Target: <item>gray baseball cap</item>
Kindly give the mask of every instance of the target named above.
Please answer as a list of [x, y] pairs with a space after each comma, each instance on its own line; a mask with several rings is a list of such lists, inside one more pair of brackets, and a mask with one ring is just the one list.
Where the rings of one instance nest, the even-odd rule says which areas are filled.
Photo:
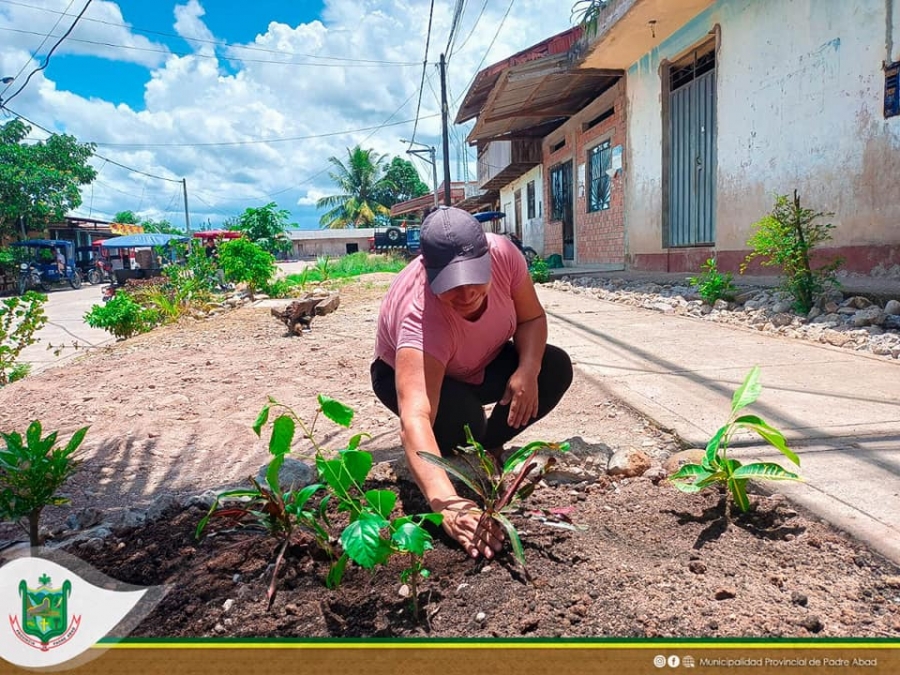
[[435, 294], [441, 294], [462, 285], [485, 284], [491, 280], [491, 259], [487, 239], [481, 224], [470, 213], [455, 207], [440, 206], [424, 219], [420, 234], [420, 248], [430, 287]]

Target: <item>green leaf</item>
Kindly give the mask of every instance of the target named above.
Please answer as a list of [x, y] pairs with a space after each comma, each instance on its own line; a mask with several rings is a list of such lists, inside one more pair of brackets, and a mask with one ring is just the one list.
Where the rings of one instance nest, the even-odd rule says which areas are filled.
[[506, 460], [503, 467], [503, 473], [506, 474], [514, 470], [516, 467], [524, 462], [533, 454], [544, 448], [548, 448], [549, 444], [542, 441], [530, 442], [525, 446], [513, 452]]
[[365, 481], [372, 466], [373, 461], [370, 453], [364, 451], [346, 450], [340, 453], [341, 460], [343, 463], [346, 471], [358, 487], [361, 486]]
[[506, 516], [498, 512], [493, 512], [493, 518], [499, 522], [504, 529], [511, 544], [514, 555], [523, 567], [525, 566], [525, 559], [524, 550], [520, 538], [516, 529]]
[[483, 499], [486, 497], [485, 491], [479, 486], [476, 478], [465, 474], [454, 464], [442, 457], [431, 453], [419, 451], [417, 454], [421, 459], [440, 467], [463, 482], [469, 488]]
[[725, 425], [719, 429], [709, 442], [706, 448], [706, 452], [703, 462], [703, 466], [709, 469], [713, 468], [721, 443], [727, 432], [730, 426], [731, 425]]
[[732, 413], [756, 401], [761, 393], [761, 386], [759, 382], [760, 369], [759, 366], [754, 366], [745, 378], [741, 386], [735, 391], [732, 401]]
[[269, 444], [269, 450], [272, 455], [284, 455], [290, 451], [295, 431], [295, 421], [288, 415], [280, 415], [274, 422], [272, 433]]
[[266, 481], [271, 491], [275, 493], [280, 492], [280, 487], [279, 475], [280, 469], [283, 464], [285, 458], [284, 454], [277, 454], [270, 462], [267, 468], [266, 475]]
[[740, 417], [734, 421], [734, 424], [754, 431], [771, 445], [776, 448], [796, 465], [800, 467], [800, 462], [798, 456], [788, 447], [785, 439], [781, 432], [767, 424], [764, 420], [754, 415], [746, 415]]
[[321, 483], [317, 483], [306, 486], [294, 494], [294, 504], [297, 509], [302, 509], [312, 496], [325, 486]]
[[735, 470], [733, 474], [733, 478], [767, 480], [787, 480], [800, 481], [804, 480], [799, 475], [786, 470], [776, 463], [761, 462], [742, 466]]
[[[270, 405], [265, 405], [261, 410], [252, 428], [258, 437], [261, 435], [261, 430], [268, 420], [270, 409]], [[271, 396], [270, 399], [271, 402]]]
[[749, 511], [749, 500], [747, 496], [745, 488], [746, 484], [746, 479], [735, 478], [733, 474], [727, 481], [728, 487], [732, 494], [735, 502], [743, 513]]
[[77, 430], [70, 440], [65, 449], [65, 454], [68, 455], [72, 454], [81, 444], [88, 430], [87, 425], [81, 429]]
[[424, 555], [426, 551], [433, 548], [431, 535], [422, 527], [411, 522], [407, 522], [393, 532], [392, 537], [393, 544], [402, 552], [409, 553], [420, 557]]
[[340, 500], [348, 500], [352, 498], [349, 489], [352, 483], [350, 475], [346, 471], [342, 459], [338, 459], [326, 460], [322, 457], [316, 457], [316, 463], [319, 474]]
[[355, 434], [348, 442], [347, 450], [356, 450], [360, 444], [361, 440], [365, 438], [371, 439], [371, 434], [365, 433]]
[[348, 555], [345, 552], [331, 567], [326, 578], [326, 586], [330, 589], [335, 589], [340, 585], [349, 559]]
[[318, 394], [318, 401], [321, 409], [324, 415], [333, 422], [341, 426], [349, 427], [352, 421], [355, 412], [348, 406], [322, 394]]
[[28, 449], [36, 450], [39, 446], [41, 442], [42, 427], [40, 421], [36, 420], [29, 425], [26, 431], [26, 441]]
[[695, 493], [699, 492], [713, 482], [719, 480], [718, 474], [708, 471], [705, 467], [695, 464], [685, 464], [674, 474], [668, 479], [676, 488], [685, 493]]
[[340, 538], [344, 551], [355, 562], [364, 568], [371, 569], [388, 558], [391, 552], [389, 542], [381, 538], [380, 530], [388, 524], [382, 517], [377, 514], [369, 512], [363, 512], [358, 519], [348, 525], [343, 531]]
[[701, 465], [691, 463], [682, 465], [677, 472], [670, 476], [668, 480], [672, 481], [690, 478], [694, 478], [701, 479], [711, 475], [711, 472]]
[[397, 499], [397, 495], [393, 492], [389, 490], [370, 490], [365, 493], [365, 497], [369, 506], [385, 520], [389, 520]]

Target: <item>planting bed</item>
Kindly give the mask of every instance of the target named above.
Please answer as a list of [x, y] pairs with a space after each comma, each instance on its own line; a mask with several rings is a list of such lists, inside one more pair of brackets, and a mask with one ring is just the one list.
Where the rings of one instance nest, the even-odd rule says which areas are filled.
[[[302, 538], [289, 547], [272, 609], [267, 611], [265, 595], [276, 550], [275, 540], [216, 521], [204, 541], [195, 540], [194, 531], [204, 509], [184, 506], [186, 497], [239, 485], [269, 460], [265, 444], [250, 429], [268, 395], [292, 406], [307, 422], [313, 417], [316, 393], [326, 393], [358, 411], [350, 431], [319, 420], [316, 434], [326, 448], [338, 449], [356, 432], [373, 434], [362, 448], [374, 454], [373, 485], [400, 491], [398, 508], [413, 514], [427, 510], [403, 466], [396, 421], [377, 401], [369, 388], [368, 371], [383, 277], [344, 287], [339, 311], [314, 320], [311, 333], [288, 338], [267, 307], [248, 307], [202, 321], [163, 328], [90, 354], [78, 361], [0, 389], [0, 428], [22, 430], [35, 418], [65, 438], [86, 423], [91, 427], [83, 445], [83, 467], [66, 487], [73, 507], [46, 510], [44, 521], [54, 545], [60, 545], [118, 580], [136, 585], [166, 585], [169, 593], [134, 633], [143, 636], [413, 637], [692, 636], [900, 637], [900, 569], [777, 496], [753, 495], [754, 512], [726, 522], [720, 494], [712, 490], [694, 497], [647, 478], [613, 480], [602, 473], [613, 450], [639, 448], [658, 462], [680, 449], [674, 439], [579, 375], [559, 408], [516, 440], [570, 441], [573, 453], [562, 463], [570, 477], [564, 482], [539, 487], [525, 507], [574, 507], [573, 520], [586, 529], [577, 533], [543, 527], [524, 514], [513, 519], [522, 534], [531, 582], [507, 553], [491, 563], [471, 560], [439, 531], [425, 561], [433, 576], [420, 587], [421, 617], [414, 617], [400, 583], [401, 560], [371, 573], [351, 566], [337, 591], [324, 588], [328, 563]], [[163, 503], [162, 494], [177, 498], [160, 519], [133, 527], [117, 527], [106, 539], [76, 542], [66, 517], [95, 507], [109, 521], [127, 522], [129, 513]], [[0, 526], [0, 542], [21, 536], [12, 526]], [[294, 457], [310, 459], [309, 447], [298, 440]]]

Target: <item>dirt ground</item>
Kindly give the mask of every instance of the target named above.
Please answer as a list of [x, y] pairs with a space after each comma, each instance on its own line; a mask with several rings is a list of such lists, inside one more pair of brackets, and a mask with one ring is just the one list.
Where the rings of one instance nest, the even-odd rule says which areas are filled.
[[[149, 636], [470, 636], [761, 636], [900, 637], [900, 569], [775, 495], [756, 495], [751, 515], [728, 522], [717, 491], [685, 496], [663, 481], [639, 478], [614, 481], [603, 474], [608, 457], [619, 448], [639, 448], [659, 462], [680, 448], [673, 439], [578, 375], [559, 408], [516, 440], [570, 441], [572, 479], [539, 487], [530, 501], [535, 507], [574, 507], [572, 518], [585, 529], [580, 534], [542, 527], [524, 513], [514, 519], [524, 538], [530, 583], [508, 554], [488, 564], [471, 560], [439, 531], [426, 561], [433, 574], [420, 590], [423, 615], [415, 622], [394, 564], [373, 574], [352, 567], [336, 592], [323, 587], [328, 565], [302, 538], [289, 548], [273, 609], [267, 611], [265, 598], [276, 542], [254, 533], [229, 531], [221, 523], [201, 542], [192, 535], [203, 510], [176, 502], [155, 522], [116, 529], [105, 539], [67, 545], [68, 550], [120, 581], [140, 585], [167, 585], [168, 594], [135, 634]], [[399, 489], [404, 512], [428, 510], [402, 466], [397, 422], [370, 392], [368, 374], [378, 306], [387, 278], [379, 274], [341, 288], [341, 309], [314, 321], [311, 333], [291, 338], [265, 307], [245, 307], [200, 321], [187, 321], [92, 352], [75, 362], [0, 388], [0, 430], [24, 430], [30, 420], [40, 419], [46, 430], [60, 429], [62, 439], [87, 423], [81, 470], [66, 487], [72, 507], [47, 509], [44, 522], [57, 545], [73, 539], [65, 524], [68, 514], [95, 507], [110, 521], [163, 502], [162, 494], [182, 498], [241, 484], [269, 459], [265, 444], [250, 429], [268, 395], [292, 407], [307, 421], [312, 419], [320, 391], [353, 407], [357, 415], [349, 432], [320, 419], [316, 434], [326, 448], [337, 449], [352, 435], [364, 430], [373, 436], [363, 447], [374, 454], [376, 486]], [[14, 527], [0, 524], [0, 542], [22, 536]], [[298, 439], [294, 457], [312, 458], [311, 447]]]

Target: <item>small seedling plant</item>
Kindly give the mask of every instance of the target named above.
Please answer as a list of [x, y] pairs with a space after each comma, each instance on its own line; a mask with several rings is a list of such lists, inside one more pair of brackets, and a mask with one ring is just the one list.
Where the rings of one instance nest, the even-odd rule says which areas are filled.
[[89, 427], [79, 428], [64, 447], [57, 447], [58, 431], [53, 432], [44, 437], [41, 421], [35, 420], [28, 426], [24, 438], [18, 432], [0, 433], [5, 443], [5, 450], [0, 451], [0, 519], [21, 524], [27, 520], [30, 545], [36, 548], [42, 544], [40, 533], [40, 517], [45, 507], [69, 504], [69, 499], [57, 494], [58, 490], [78, 470], [78, 462], [75, 455]]
[[[532, 442], [513, 452], [502, 464], [478, 442], [473, 437], [470, 428], [466, 425], [465, 430], [468, 446], [460, 448], [461, 465], [440, 456], [424, 452], [416, 453], [424, 460], [440, 467], [460, 480], [477, 495], [482, 505], [479, 515], [479, 529], [489, 527], [491, 519], [500, 524], [510, 541], [515, 559], [525, 568], [524, 548], [517, 530], [509, 518], [510, 514], [517, 509], [520, 501], [530, 496], [539, 480], [553, 468], [555, 460], [552, 456], [542, 463], [535, 457], [539, 451], [567, 452], [569, 448], [569, 443], [550, 443], [543, 441]], [[543, 513], [543, 521], [568, 529], [576, 530], [561, 510]]]
[[718, 299], [732, 300], [737, 290], [733, 283], [733, 275], [729, 272], [724, 274], [718, 271], [716, 258], [709, 258], [701, 268], [701, 272], [698, 276], [689, 278], [689, 283], [697, 287], [700, 296], [708, 305], [714, 305]]
[[799, 475], [784, 469], [778, 464], [770, 462], [760, 462], [743, 465], [737, 460], [728, 456], [729, 444], [735, 431], [744, 429], [754, 432], [799, 467], [800, 462], [798, 457], [787, 445], [783, 434], [755, 415], [739, 414], [742, 409], [756, 401], [762, 391], [759, 379], [760, 369], [755, 365], [733, 396], [730, 416], [726, 424], [720, 428], [708, 443], [702, 464], [686, 464], [668, 479], [676, 488], [687, 493], [695, 493], [714, 485], [724, 485], [730, 492], [734, 502], [742, 512], [748, 512], [750, 505], [745, 486], [749, 480], [802, 480]]
[[[424, 553], [432, 548], [432, 537], [423, 525], [427, 522], [439, 525], [443, 519], [440, 514], [407, 515], [391, 519], [398, 495], [389, 490], [365, 489], [364, 483], [372, 466], [372, 454], [357, 449], [367, 434], [357, 434], [332, 458], [315, 439], [315, 427], [320, 414], [340, 426], [350, 427], [354, 414], [353, 409], [320, 393], [318, 397], [319, 408], [308, 426], [293, 409], [270, 397], [252, 426], [258, 437], [274, 410], [278, 413], [272, 422], [269, 450], [272, 458], [267, 466], [264, 485], [251, 478], [252, 487], [222, 492], [197, 527], [197, 537], [201, 535], [212, 517], [228, 517], [240, 522], [247, 520], [281, 541], [267, 595], [270, 608], [277, 591], [276, 582], [286, 549], [295, 532], [302, 531], [311, 536], [332, 561], [325, 583], [331, 589], [340, 585], [347, 565], [351, 560], [367, 570], [385, 563], [393, 555], [406, 556], [407, 566], [401, 573], [401, 580], [413, 589], [413, 606], [418, 617], [417, 580], [429, 577], [429, 572], [424, 566]], [[298, 428], [315, 449], [319, 482], [294, 490], [283, 491], [280, 482], [280, 471], [289, 452]], [[337, 537], [331, 534], [333, 527], [326, 512], [330, 504], [349, 515], [349, 522]], [[318, 505], [313, 498], [318, 495]]]

